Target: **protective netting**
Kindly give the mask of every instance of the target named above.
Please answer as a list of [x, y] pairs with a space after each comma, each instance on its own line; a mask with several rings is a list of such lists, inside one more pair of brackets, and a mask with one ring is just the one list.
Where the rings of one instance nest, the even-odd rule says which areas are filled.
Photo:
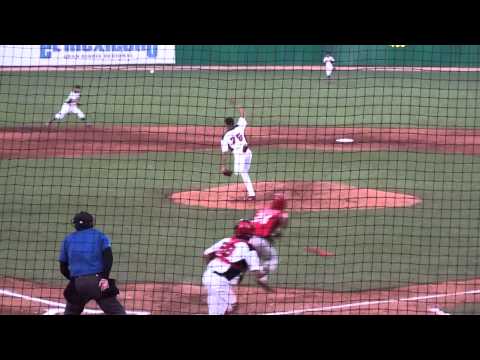
[[[478, 236], [480, 213], [480, 133], [478, 126], [480, 51], [478, 46], [363, 45], [302, 46], [25, 45], [0, 47], [0, 312], [4, 314], [63, 314], [66, 302], [63, 292], [68, 282], [60, 272], [59, 259], [64, 237], [74, 231], [70, 220], [81, 210], [96, 215], [95, 227], [109, 238], [114, 259], [110, 277], [116, 279], [120, 293], [117, 298], [129, 314], [205, 314], [209, 313], [270, 314], [477, 314], [480, 289]], [[256, 232], [279, 214], [255, 212], [270, 207], [276, 193], [286, 199], [287, 226], [264, 231], [265, 242], [255, 248], [255, 240], [232, 242], [204, 254], [205, 250], [225, 238], [231, 238], [240, 219], [256, 219]], [[89, 275], [72, 269], [72, 265], [103, 271], [105, 249], [86, 241], [69, 247], [66, 263], [77, 276]], [[84, 313], [103, 313], [93, 299], [86, 304]], [[232, 117], [234, 128], [226, 135], [225, 117]], [[235, 284], [247, 264], [251, 271]], [[224, 177], [222, 165], [234, 174]]]

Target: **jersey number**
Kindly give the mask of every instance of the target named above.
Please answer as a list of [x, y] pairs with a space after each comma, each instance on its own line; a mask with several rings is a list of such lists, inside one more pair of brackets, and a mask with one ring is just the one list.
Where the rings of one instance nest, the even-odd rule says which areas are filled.
[[256, 216], [255, 215], [254, 222], [264, 225], [267, 224], [269, 220], [273, 217], [273, 215], [265, 214], [260, 214]]
[[[241, 134], [237, 134], [236, 137], [236, 139], [237, 137], [239, 141], [243, 141], [243, 136]], [[235, 144], [235, 140], [236, 142], [235, 136], [232, 136], [230, 139], [231, 143], [234, 144]]]
[[235, 244], [231, 242], [227, 242], [222, 245], [219, 250], [216, 251], [216, 256], [225, 259], [231, 255], [235, 247]]

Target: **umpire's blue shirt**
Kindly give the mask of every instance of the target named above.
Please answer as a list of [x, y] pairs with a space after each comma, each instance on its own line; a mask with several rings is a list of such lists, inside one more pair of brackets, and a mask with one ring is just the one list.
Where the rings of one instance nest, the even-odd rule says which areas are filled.
[[70, 275], [74, 277], [99, 273], [103, 271], [103, 251], [111, 246], [111, 243], [108, 237], [100, 231], [93, 228], [77, 231], [66, 236], [63, 241], [60, 253], [59, 260], [60, 261], [68, 264]]

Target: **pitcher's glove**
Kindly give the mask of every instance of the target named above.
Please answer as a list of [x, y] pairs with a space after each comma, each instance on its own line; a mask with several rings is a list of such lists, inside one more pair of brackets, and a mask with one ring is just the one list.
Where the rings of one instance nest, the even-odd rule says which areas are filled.
[[223, 169], [222, 173], [223, 175], [228, 177], [232, 175], [233, 172], [231, 170], [224, 168], [226, 169]]

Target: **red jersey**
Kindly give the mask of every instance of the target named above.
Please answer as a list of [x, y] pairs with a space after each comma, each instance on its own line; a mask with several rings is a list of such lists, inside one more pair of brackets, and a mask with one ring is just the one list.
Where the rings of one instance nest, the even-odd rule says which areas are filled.
[[255, 236], [266, 238], [270, 237], [282, 224], [282, 220], [288, 218], [288, 214], [280, 210], [272, 209], [264, 209], [258, 211], [255, 215], [253, 221], [254, 226], [255, 224]]

